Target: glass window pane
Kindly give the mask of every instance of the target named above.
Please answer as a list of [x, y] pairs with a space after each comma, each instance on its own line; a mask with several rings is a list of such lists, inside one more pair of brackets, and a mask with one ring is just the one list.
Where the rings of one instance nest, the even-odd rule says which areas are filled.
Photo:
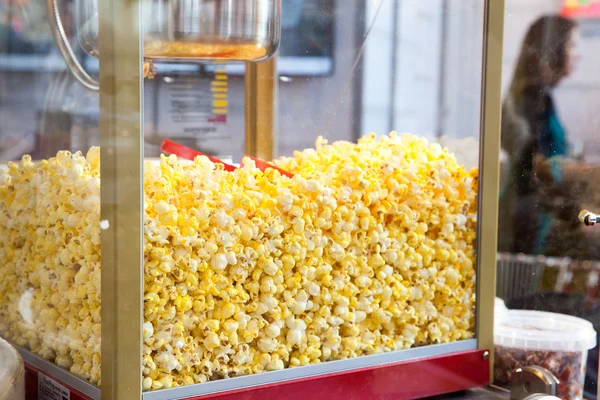
[[[98, 119], [99, 111], [98, 96], [79, 85], [68, 71], [54, 42], [47, 19], [46, 3], [42, 2], [7, 1], [0, 4], [0, 239], [0, 335], [12, 343], [52, 362], [95, 385], [100, 381], [100, 337], [101, 333], [100, 296], [100, 163]], [[60, 13], [68, 39], [74, 37], [74, 6], [72, 2], [60, 2]], [[77, 45], [74, 49], [77, 57], [84, 57]]]
[[[597, 163], [595, 127], [598, 123], [594, 105], [598, 96], [597, 79], [597, 2], [565, 1], [554, 2], [507, 0], [503, 65], [503, 98], [501, 176], [500, 186], [497, 295], [503, 299], [510, 310], [506, 320], [497, 322], [497, 330], [506, 332], [497, 338], [496, 381], [504, 385], [514, 366], [541, 365], [560, 378], [559, 398], [596, 398], [598, 371], [597, 329], [598, 325], [597, 291], [598, 273], [597, 229], [585, 225], [578, 217], [582, 210], [597, 211], [596, 180]], [[556, 339], [543, 343], [537, 340], [511, 344], [505, 340], [507, 333], [518, 340], [530, 332], [513, 329], [524, 323], [557, 333]], [[531, 310], [550, 312], [540, 324]], [[580, 319], [564, 320], [566, 314]]]
[[[156, 62], [156, 78], [145, 82], [146, 109], [145, 226], [144, 389], [160, 389], [270, 371], [291, 370], [285, 377], [294, 376], [293, 368], [444, 343], [441, 353], [476, 347], [475, 338], [476, 233], [482, 65], [483, 7], [480, 1], [373, 1], [287, 0], [283, 1], [282, 36], [276, 76], [267, 76], [268, 69], [223, 60], [216, 63], [184, 64], [189, 71], [177, 73], [169, 63]], [[273, 78], [278, 82], [277, 142], [272, 158], [256, 161], [244, 159], [244, 123], [248, 121], [248, 90], [263, 90]], [[193, 162], [171, 156], [155, 159], [165, 138], [218, 159], [198, 158]], [[245, 83], [255, 68], [259, 70], [257, 89]], [[169, 143], [163, 152], [184, 155]], [[362, 357], [362, 366], [377, 362]]]

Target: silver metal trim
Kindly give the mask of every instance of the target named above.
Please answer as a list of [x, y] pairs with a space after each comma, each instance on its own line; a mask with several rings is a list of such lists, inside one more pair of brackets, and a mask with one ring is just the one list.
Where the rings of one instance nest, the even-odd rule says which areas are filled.
[[[334, 63], [332, 58], [326, 57], [278, 57], [277, 70], [280, 75], [290, 75], [294, 77], [315, 76], [321, 76], [331, 74], [334, 68]], [[231, 63], [224, 66], [219, 66], [218, 69], [225, 69], [229, 75], [244, 75], [246, 69], [244, 63]], [[218, 68], [213, 65], [206, 65], [205, 69], [210, 72], [213, 72]], [[164, 70], [155, 63], [157, 71], [162, 74]]]
[[181, 387], [142, 393], [142, 400], [171, 400], [184, 399], [196, 396], [212, 394], [228, 391], [271, 384], [282, 383], [288, 381], [339, 372], [349, 371], [369, 367], [381, 366], [402, 361], [407, 361], [477, 349], [477, 339], [470, 339], [452, 343], [428, 346], [344, 360], [334, 361], [314, 365], [239, 377]]
[[[166, 63], [153, 61], [152, 63], [157, 74], [163, 75], [168, 74], [182, 73], [186, 73], [197, 74], [200, 70], [201, 64], [197, 63], [178, 63], [180, 62]], [[85, 58], [83, 63], [86, 70], [95, 73], [99, 72], [99, 63], [98, 59], [89, 56]]]
[[95, 400], [100, 400], [101, 396], [101, 389], [76, 376], [64, 369], [51, 362], [44, 359], [28, 350], [22, 348], [11, 343], [19, 353], [25, 363], [30, 365], [38, 369], [46, 374], [50, 377], [57, 380], [62, 383]]
[[0, 71], [19, 72], [29, 72], [33, 71], [38, 72], [49, 72], [62, 71], [66, 70], [66, 66], [62, 57], [57, 54], [40, 55], [40, 54], [3, 54], [0, 58]]
[[47, 0], [48, 19], [53, 37], [56, 45], [62, 55], [67, 66], [76, 80], [87, 89], [97, 93], [100, 90], [98, 82], [87, 73], [80, 63], [75, 54], [67, 37], [61, 20], [60, 9], [58, 4], [58, 0]]

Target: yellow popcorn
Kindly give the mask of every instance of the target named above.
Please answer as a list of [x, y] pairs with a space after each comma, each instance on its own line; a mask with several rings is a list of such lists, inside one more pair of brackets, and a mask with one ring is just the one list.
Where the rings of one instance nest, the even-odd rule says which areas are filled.
[[78, 375], [95, 383], [100, 381], [100, 207], [99, 153], [98, 148], [91, 148], [86, 157], [80, 153], [59, 152], [55, 158], [35, 163], [26, 155], [19, 163], [9, 163], [7, 169], [0, 169], [0, 235], [2, 239], [0, 251], [0, 334], [19, 345], [24, 346]]
[[[474, 336], [476, 171], [467, 171], [441, 147], [414, 136], [392, 134], [388, 137], [367, 136], [357, 143], [317, 141], [317, 147], [272, 162], [295, 175], [290, 179], [273, 170], [259, 171], [250, 160], [232, 173], [202, 157], [189, 161], [170, 156], [145, 165], [143, 390], [150, 390], [402, 349], [417, 345], [449, 342]], [[96, 384], [100, 378], [100, 293], [99, 150], [93, 147], [86, 156], [61, 151], [56, 158], [34, 163], [28, 157], [0, 171], [0, 235], [7, 239], [0, 248], [0, 308], [0, 333]], [[18, 304], [26, 304], [31, 312], [25, 313]]]

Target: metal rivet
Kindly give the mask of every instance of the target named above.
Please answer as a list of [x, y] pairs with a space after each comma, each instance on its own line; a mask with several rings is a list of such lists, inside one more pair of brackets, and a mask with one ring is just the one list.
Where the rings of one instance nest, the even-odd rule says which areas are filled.
[[489, 358], [489, 351], [484, 351], [483, 354], [483, 359], [486, 360]]

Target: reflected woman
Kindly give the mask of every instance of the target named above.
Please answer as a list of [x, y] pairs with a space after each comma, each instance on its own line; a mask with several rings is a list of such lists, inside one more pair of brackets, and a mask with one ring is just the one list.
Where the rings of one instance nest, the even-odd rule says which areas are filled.
[[578, 30], [575, 21], [558, 16], [544, 16], [535, 21], [530, 27], [523, 41], [513, 78], [503, 105], [501, 148], [508, 154], [508, 164], [500, 194], [499, 251], [532, 254], [545, 254], [549, 236], [555, 220], [573, 212], [578, 213], [564, 206], [571, 201], [566, 184], [568, 171], [569, 144], [565, 129], [559, 118], [552, 95], [554, 89], [561, 81], [572, 73], [579, 59], [578, 48]]

